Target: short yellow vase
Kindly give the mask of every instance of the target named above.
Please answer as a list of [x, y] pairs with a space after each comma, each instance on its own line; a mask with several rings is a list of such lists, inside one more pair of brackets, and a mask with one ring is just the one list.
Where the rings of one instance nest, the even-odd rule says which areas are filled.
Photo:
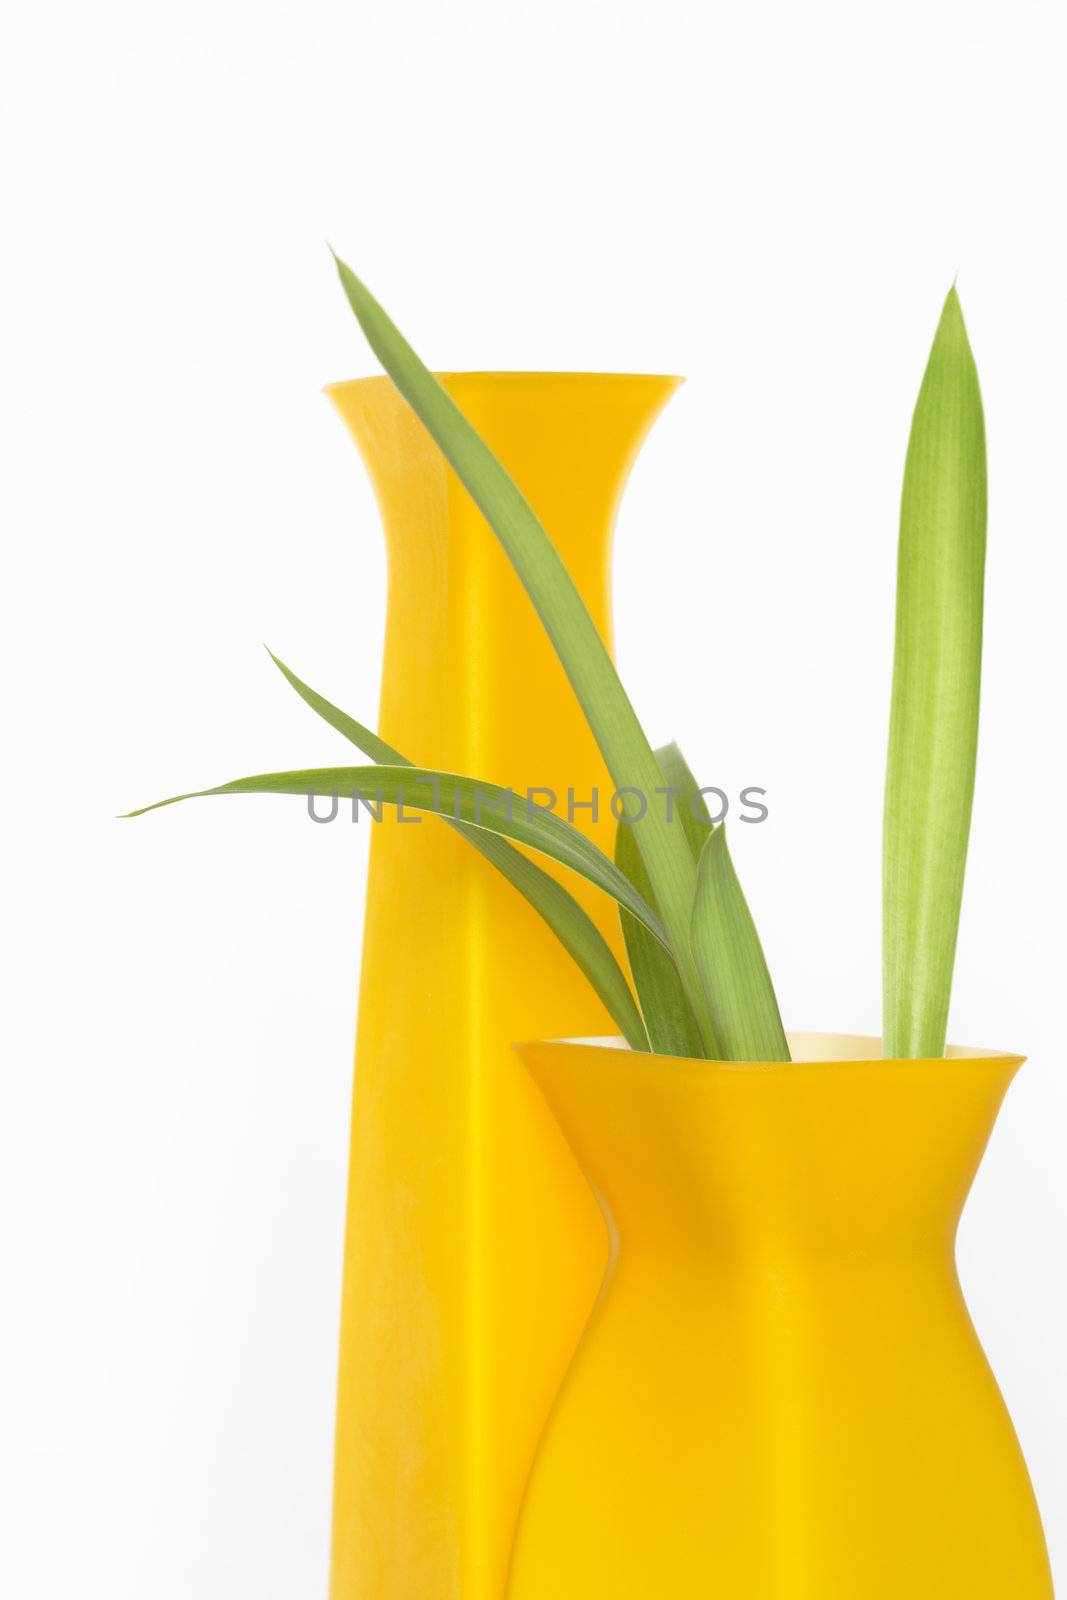
[[558, 1119], [599, 1201], [614, 1248], [603, 1289], [545, 1431], [527, 1488], [513, 1552], [508, 1600], [1047, 1600], [1053, 1586], [1039, 1515], [1013, 1427], [966, 1311], [953, 1260], [956, 1224], [1019, 1057], [957, 1048], [941, 1061], [883, 1061], [876, 1039], [797, 1034], [792, 1065], [694, 1063], [582, 1042], [521, 1046], [522, 1057]]

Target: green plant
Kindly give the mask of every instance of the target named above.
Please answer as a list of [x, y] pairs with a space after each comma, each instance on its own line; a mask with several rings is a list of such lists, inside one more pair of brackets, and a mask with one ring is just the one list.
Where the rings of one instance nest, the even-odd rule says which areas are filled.
[[[441, 814], [530, 901], [589, 979], [631, 1048], [692, 1057], [758, 1061], [788, 1061], [788, 1046], [760, 942], [726, 845], [725, 825], [712, 826], [693, 777], [676, 745], [653, 750], [566, 567], [520, 490], [362, 283], [337, 259], [341, 285], [370, 345], [477, 503], [517, 571], [571, 682], [617, 788], [646, 797], [641, 811], [619, 822], [614, 862], [564, 820], [537, 808], [515, 809], [508, 792], [459, 774], [424, 771], [303, 682], [275, 656], [276, 665], [305, 702], [376, 764], [263, 774], [197, 792], [202, 795], [261, 793], [340, 794]], [[973, 505], [984, 504], [984, 461], [975, 449], [968, 401], [972, 365], [954, 292], [949, 297], [916, 413], [905, 485], [896, 673], [887, 811], [887, 1039], [912, 1041], [901, 1020], [915, 991], [921, 989], [923, 1018], [946, 1009], [952, 962], [931, 960], [930, 939], [955, 930], [962, 879], [960, 819], [973, 782], [973, 729], [958, 726], [972, 704], [951, 675], [961, 664], [976, 682], [974, 563], [961, 550], [973, 544]], [[615, 899], [620, 908], [633, 989], [595, 925], [565, 888], [518, 847], [532, 849], [587, 879]], [[951, 662], [938, 643], [937, 604], [952, 605]], [[919, 773], [925, 780], [926, 818], [908, 800]], [[945, 511], [954, 472], [964, 512]], [[977, 583], [980, 649], [981, 571]], [[970, 774], [958, 775], [970, 751]]]

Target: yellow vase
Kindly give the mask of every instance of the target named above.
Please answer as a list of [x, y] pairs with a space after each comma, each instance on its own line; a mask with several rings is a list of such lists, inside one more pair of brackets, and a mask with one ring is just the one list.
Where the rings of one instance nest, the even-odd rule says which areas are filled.
[[[331, 1600], [501, 1600], [518, 1504], [538, 1437], [598, 1289], [606, 1258], [600, 1215], [554, 1121], [510, 1049], [512, 1041], [561, 1031], [602, 1032], [611, 1025], [587, 984], [537, 916], [472, 848], [435, 819], [407, 826], [388, 820], [374, 827], [365, 925], [346, 1239], [335, 1466]], [[610, 850], [609, 784], [574, 697], [528, 600], [495, 539], [431, 441], [386, 379], [336, 385], [329, 393], [360, 448], [379, 500], [388, 547], [389, 591], [379, 731], [412, 760], [513, 786], [555, 788], [565, 815], [568, 786], [579, 804], [601, 789], [600, 820], [577, 809], [577, 823]], [[676, 384], [670, 378], [565, 374], [467, 374], [442, 380], [539, 511], [606, 640], [609, 636], [609, 544], [619, 493], [645, 433]], [[595, 890], [587, 894], [569, 883], [618, 949], [617, 917]]]
[[957, 1049], [944, 1061], [882, 1061], [874, 1039], [794, 1035], [794, 1065], [701, 1064], [575, 1043], [534, 1044], [521, 1051], [596, 1191], [613, 1245], [612, 1266], [537, 1453], [517, 1533], [508, 1600], [1050, 1600], [1052, 1587], [1039, 1516], [1012, 1425], [968, 1317], [953, 1264], [956, 1222], [1019, 1057]]

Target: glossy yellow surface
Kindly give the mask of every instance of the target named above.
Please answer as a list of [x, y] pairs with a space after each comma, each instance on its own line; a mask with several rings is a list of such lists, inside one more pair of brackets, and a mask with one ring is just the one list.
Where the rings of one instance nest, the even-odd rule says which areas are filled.
[[[597, 1292], [607, 1256], [600, 1214], [555, 1122], [510, 1048], [514, 1039], [610, 1026], [600, 1004], [540, 920], [470, 847], [433, 818], [420, 825], [383, 824], [374, 828], [360, 1000], [336, 1444], [331, 1600], [501, 1600], [521, 1492], [544, 1421]], [[388, 548], [390, 586], [379, 731], [412, 759], [514, 786], [547, 785], [581, 800], [608, 781], [564, 676], [512, 569], [465, 492], [387, 379], [337, 385], [329, 392], [363, 454], [381, 507]], [[442, 380], [540, 512], [605, 637], [610, 635], [608, 570], [615, 504], [642, 438], [675, 386], [674, 379], [635, 376], [472, 374]], [[601, 895], [583, 892], [569, 883], [618, 948], [617, 919]], [[612, 823], [579, 810], [575, 820], [610, 849]]]
[[518, 1529], [508, 1600], [1034, 1600], [1049, 1600], [1052, 1590], [1041, 1526], [1018, 1441], [965, 1309], [954, 1265], [956, 1222], [1019, 1057], [958, 1050], [944, 1061], [882, 1061], [874, 1039], [792, 1035], [794, 1064], [755, 1066], [680, 1061], [573, 1043], [533, 1044], [520, 1051], [598, 1194], [615, 1251], [603, 1291], [541, 1442]]

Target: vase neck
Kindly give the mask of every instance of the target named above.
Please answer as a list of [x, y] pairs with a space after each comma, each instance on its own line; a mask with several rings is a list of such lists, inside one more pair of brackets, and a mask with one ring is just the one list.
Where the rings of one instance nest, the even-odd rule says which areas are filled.
[[[373, 484], [384, 523], [389, 563], [389, 593], [380, 731], [418, 761], [470, 771], [497, 781], [567, 785], [569, 768], [584, 780], [589, 771], [581, 720], [562, 670], [509, 562], [471, 500], [416, 417], [387, 378], [338, 384], [328, 392], [359, 447]], [[474, 373], [441, 375], [442, 384], [523, 490], [562, 556], [609, 649], [611, 643], [610, 546], [618, 500], [641, 442], [679, 380], [639, 375]]]
[[766, 1256], [865, 1256], [950, 1248], [964, 1202], [1018, 1059], [1005, 1057], [929, 1062], [866, 1061], [786, 1064], [765, 1068], [682, 1061], [578, 1045], [523, 1046], [523, 1054], [627, 1249], [736, 1253], [750, 1261]]

